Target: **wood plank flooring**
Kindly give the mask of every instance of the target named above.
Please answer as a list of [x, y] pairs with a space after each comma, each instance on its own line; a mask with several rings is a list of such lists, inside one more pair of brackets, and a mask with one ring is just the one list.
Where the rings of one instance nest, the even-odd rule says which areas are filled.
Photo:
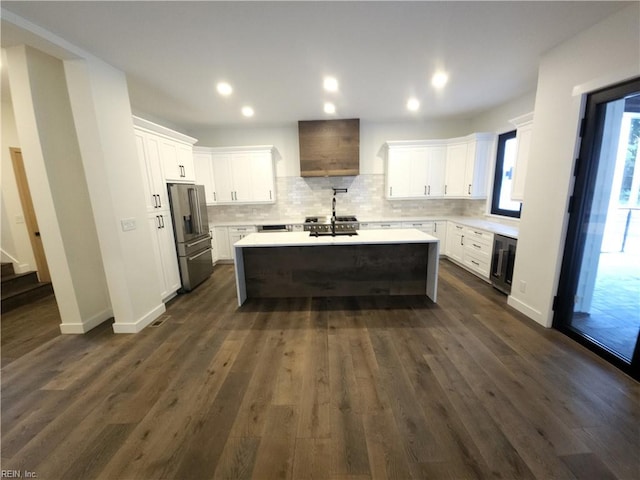
[[82, 336], [55, 335], [58, 323], [55, 303], [46, 301], [2, 315], [2, 469], [36, 473], [39, 479], [298, 479], [640, 479], [640, 385], [558, 332], [540, 327], [508, 307], [504, 295], [444, 259], [440, 267], [438, 305], [421, 296], [253, 299], [238, 310], [232, 266], [218, 266], [207, 283], [169, 303], [164, 323], [134, 335], [114, 335], [106, 324]]

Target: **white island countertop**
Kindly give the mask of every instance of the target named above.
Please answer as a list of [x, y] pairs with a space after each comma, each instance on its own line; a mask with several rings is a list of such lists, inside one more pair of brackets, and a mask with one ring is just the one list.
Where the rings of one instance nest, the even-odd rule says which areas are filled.
[[235, 243], [233, 247], [265, 247], [298, 246], [339, 245], [393, 244], [402, 243], [436, 243], [440, 240], [435, 237], [415, 229], [393, 229], [377, 230], [359, 230], [357, 235], [349, 236], [345, 235], [331, 236], [311, 236], [309, 232], [268, 232], [252, 233]]

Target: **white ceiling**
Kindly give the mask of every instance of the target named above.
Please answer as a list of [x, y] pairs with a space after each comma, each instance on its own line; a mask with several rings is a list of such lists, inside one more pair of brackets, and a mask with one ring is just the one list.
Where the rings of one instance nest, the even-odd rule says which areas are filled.
[[[630, 3], [620, 2], [399, 2], [22, 2], [2, 1], [2, 8], [40, 26], [126, 72], [134, 111], [148, 114], [187, 129], [240, 124], [269, 125], [324, 118], [359, 118], [366, 121], [395, 121], [472, 116], [534, 90], [540, 56], [547, 51]], [[442, 92], [436, 92], [430, 85], [430, 77], [438, 67], [447, 70], [451, 80]], [[7, 47], [25, 40], [3, 22], [2, 47]], [[324, 93], [322, 82], [324, 75], [334, 75], [340, 83], [339, 93]], [[228, 98], [219, 97], [214, 86], [220, 79], [232, 83], [235, 92]], [[404, 104], [411, 95], [421, 100], [421, 110], [415, 114], [407, 111]], [[332, 116], [323, 113], [323, 101], [334, 101], [338, 112]], [[239, 109], [249, 103], [256, 112], [252, 119], [243, 118]]]

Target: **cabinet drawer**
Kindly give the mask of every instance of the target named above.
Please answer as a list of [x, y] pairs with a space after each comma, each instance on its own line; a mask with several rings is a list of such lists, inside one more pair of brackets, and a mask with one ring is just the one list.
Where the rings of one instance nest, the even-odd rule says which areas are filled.
[[488, 260], [491, 256], [492, 252], [492, 244], [487, 244], [482, 241], [478, 241], [478, 239], [465, 237], [464, 241], [464, 245], [465, 251], [470, 253], [475, 256], [479, 258]]
[[360, 229], [383, 229], [398, 228], [402, 228], [402, 222], [360, 222]]
[[467, 251], [464, 252], [463, 259], [463, 264], [469, 269], [477, 273], [484, 278], [488, 279], [490, 274], [490, 262], [488, 258], [486, 259]]
[[228, 227], [228, 230], [230, 235], [237, 234], [243, 234], [245, 235], [251, 233], [256, 232], [256, 227], [254, 226], [238, 226], [236, 227]]
[[477, 243], [482, 243], [491, 246], [493, 241], [493, 233], [486, 231], [469, 227], [467, 227], [465, 233], [466, 239], [473, 240]]

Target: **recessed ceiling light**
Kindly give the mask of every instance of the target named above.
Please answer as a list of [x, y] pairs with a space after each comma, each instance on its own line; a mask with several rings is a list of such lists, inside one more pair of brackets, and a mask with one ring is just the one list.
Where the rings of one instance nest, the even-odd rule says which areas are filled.
[[252, 107], [248, 106], [244, 106], [243, 108], [242, 106], [242, 114], [246, 117], [251, 117], [254, 115], [254, 111]]
[[411, 97], [407, 102], [406, 106], [408, 110], [412, 111], [416, 111], [420, 108], [420, 103], [418, 99], [414, 97]]
[[338, 82], [336, 78], [327, 76], [329, 77], [324, 78], [323, 86], [326, 91], [334, 92], [338, 90]]
[[228, 96], [232, 93], [233, 89], [229, 83], [225, 82], [219, 82], [216, 87], [218, 93], [224, 96]]
[[431, 82], [433, 87], [437, 88], [441, 88], [445, 86], [447, 84], [448, 80], [448, 74], [442, 71], [438, 72], [436, 72], [433, 76]]
[[329, 102], [325, 102], [327, 103], [324, 103], [324, 112], [328, 114], [332, 114], [336, 112], [336, 108], [334, 104]]

